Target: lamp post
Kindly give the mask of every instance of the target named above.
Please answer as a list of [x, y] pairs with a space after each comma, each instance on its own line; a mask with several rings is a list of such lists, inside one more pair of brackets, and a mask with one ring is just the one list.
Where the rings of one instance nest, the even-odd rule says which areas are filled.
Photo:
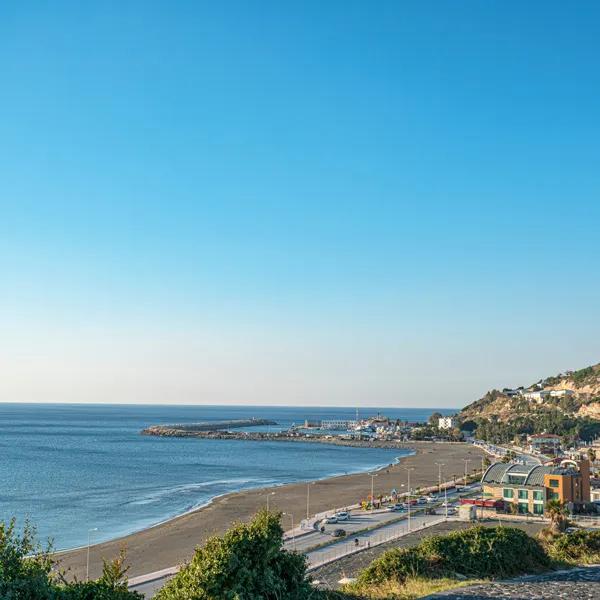
[[267, 494], [266, 499], [266, 507], [268, 513], [269, 511], [269, 502], [270, 496], [274, 496], [275, 494], [275, 492], [271, 492]]
[[91, 536], [92, 532], [94, 532], [99, 531], [97, 527], [88, 530], [87, 556], [86, 565], [86, 581], [89, 581], [89, 573], [90, 553]]
[[410, 474], [413, 469], [414, 471], [414, 467], [405, 467], [403, 468], [407, 471], [408, 479], [407, 483], [408, 489], [408, 531], [411, 531], [411, 497]]
[[311, 485], [313, 485], [317, 482], [309, 482], [307, 485], [307, 494], [306, 513], [306, 517], [307, 521], [308, 521], [310, 514], [310, 489]]
[[438, 466], [438, 493], [441, 493], [441, 469], [444, 465], [445, 467], [445, 463], [437, 463], [437, 462], [434, 464]]
[[283, 515], [285, 515], [290, 516], [291, 522], [292, 539], [292, 543], [294, 551], [296, 550], [296, 545], [294, 529], [294, 521], [293, 514], [291, 513], [285, 513], [284, 511]]
[[376, 473], [368, 473], [371, 477], [371, 512], [374, 508], [374, 478], [378, 476], [377, 475]]
[[468, 464], [470, 461], [470, 459], [463, 459], [465, 464], [465, 476], [464, 480], [465, 488], [467, 485], [467, 480], [468, 468]]

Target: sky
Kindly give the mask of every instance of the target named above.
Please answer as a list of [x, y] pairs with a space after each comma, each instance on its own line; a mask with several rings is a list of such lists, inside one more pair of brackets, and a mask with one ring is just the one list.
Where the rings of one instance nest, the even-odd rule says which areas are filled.
[[0, 3], [0, 402], [90, 402], [462, 407], [492, 388], [528, 384], [544, 376], [600, 362], [600, 104], [600, 6], [595, 2], [479, 1], [135, 2], [8, 2]]

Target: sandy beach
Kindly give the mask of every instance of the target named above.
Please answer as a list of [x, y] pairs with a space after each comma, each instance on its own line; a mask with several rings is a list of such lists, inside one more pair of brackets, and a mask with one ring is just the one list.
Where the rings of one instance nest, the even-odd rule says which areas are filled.
[[[116, 557], [121, 547], [126, 548], [130, 576], [136, 576], [180, 564], [191, 557], [196, 546], [202, 544], [209, 536], [223, 533], [234, 521], [247, 521], [262, 507], [266, 505], [268, 494], [271, 508], [294, 515], [296, 522], [306, 517], [307, 483], [297, 483], [283, 486], [232, 493], [216, 499], [207, 506], [142, 531], [111, 541], [92, 546], [90, 552], [90, 577], [96, 577], [100, 574], [103, 558]], [[406, 484], [407, 472], [403, 467], [415, 467], [411, 472], [411, 486], [415, 488], [436, 484], [438, 480], [438, 468], [435, 462], [443, 462], [446, 481], [463, 475], [465, 466], [463, 459], [470, 459], [469, 470], [480, 469], [483, 452], [470, 444], [435, 442], [408, 442], [402, 446], [414, 450], [415, 454], [401, 459], [399, 463], [381, 469], [374, 481], [375, 496]], [[370, 494], [371, 478], [366, 472], [324, 479], [310, 485], [310, 514], [354, 504]], [[60, 553], [61, 567], [69, 570], [69, 577], [85, 578], [86, 549], [79, 549]], [[284, 529], [290, 529], [290, 518], [285, 516]]]

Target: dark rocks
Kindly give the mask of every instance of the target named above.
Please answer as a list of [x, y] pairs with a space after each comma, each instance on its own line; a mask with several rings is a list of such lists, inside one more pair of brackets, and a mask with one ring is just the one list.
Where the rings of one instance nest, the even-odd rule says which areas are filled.
[[436, 600], [484, 600], [490, 598], [509, 600], [551, 600], [555, 599], [584, 600], [600, 599], [600, 566], [594, 566], [555, 572], [543, 575], [528, 576], [513, 580], [496, 582], [457, 589], [428, 596], [427, 599]]

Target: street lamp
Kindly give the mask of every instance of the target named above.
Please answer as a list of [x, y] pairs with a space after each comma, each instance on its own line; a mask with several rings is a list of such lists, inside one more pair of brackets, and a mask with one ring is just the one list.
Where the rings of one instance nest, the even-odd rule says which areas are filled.
[[371, 477], [371, 512], [374, 508], [374, 478], [378, 476], [376, 473], [368, 473]]
[[269, 511], [269, 502], [270, 496], [274, 496], [275, 494], [275, 492], [271, 492], [267, 494], [266, 499], [266, 507], [268, 513]]
[[437, 463], [437, 462], [434, 464], [438, 466], [438, 493], [441, 493], [441, 469], [444, 465], [445, 467], [445, 463]]
[[285, 515], [290, 516], [291, 520], [292, 541], [294, 552], [296, 549], [296, 543], [294, 529], [294, 521], [293, 514], [284, 512], [283, 515]]
[[86, 572], [86, 581], [89, 581], [89, 573], [90, 551], [91, 536], [92, 532], [94, 532], [98, 531], [97, 527], [88, 530], [88, 538], [87, 551]]
[[306, 517], [307, 521], [309, 520], [310, 512], [310, 489], [311, 485], [315, 485], [316, 482], [311, 482], [307, 483], [307, 496], [306, 513]]
[[[438, 473], [439, 489], [441, 493], [442, 468], [442, 467], [446, 465], [444, 464], [446, 463], [435, 463], [438, 467]], [[444, 490], [444, 501], [445, 507], [446, 519], [448, 518], [448, 514], [447, 491], [447, 485], [445, 485]]]
[[407, 471], [408, 477], [407, 485], [408, 487], [408, 531], [411, 531], [411, 497], [410, 474], [413, 469], [414, 471], [414, 467], [402, 467]]
[[468, 463], [472, 461], [469, 459], [463, 459], [465, 464], [465, 476], [464, 480], [465, 488], [467, 485], [467, 479], [468, 467]]

